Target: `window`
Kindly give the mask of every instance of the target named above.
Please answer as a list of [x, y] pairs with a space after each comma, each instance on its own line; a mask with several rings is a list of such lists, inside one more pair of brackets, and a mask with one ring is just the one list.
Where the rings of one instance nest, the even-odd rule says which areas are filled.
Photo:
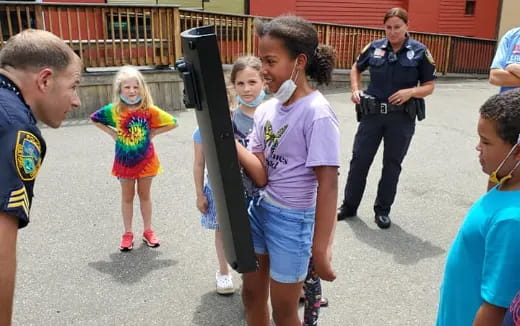
[[[9, 14], [4, 10], [0, 10], [0, 19], [1, 25], [0, 32], [3, 40], [5, 41], [9, 39], [9, 37], [14, 35], [20, 32], [24, 29], [29, 28], [36, 28], [36, 23], [34, 11], [30, 10], [28, 15], [21, 9], [15, 8], [11, 8]], [[17, 15], [20, 14], [20, 16]]]
[[[139, 38], [143, 39], [145, 35], [145, 30], [144, 28], [146, 23], [147, 38], [152, 38], [151, 22], [150, 13], [148, 12], [144, 14], [139, 13], [135, 14], [130, 14], [128, 18], [126, 14], [119, 15], [115, 12], [111, 20], [109, 12], [107, 15], [107, 35], [110, 40], [113, 36], [115, 40], [125, 39], [137, 39], [137, 33], [139, 33]], [[136, 16], [137, 14], [137, 23], [136, 20]], [[114, 34], [112, 37], [112, 32]]]
[[472, 16], [476, 15], [475, 14], [476, 0], [466, 0], [465, 5], [465, 15]]

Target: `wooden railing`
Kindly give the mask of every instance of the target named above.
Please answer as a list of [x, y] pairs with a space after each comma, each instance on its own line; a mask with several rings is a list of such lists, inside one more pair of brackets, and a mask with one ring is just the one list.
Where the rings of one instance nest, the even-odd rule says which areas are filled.
[[[119, 66], [124, 64], [162, 66], [172, 66], [182, 53], [179, 33], [190, 28], [205, 25], [214, 25], [219, 45], [222, 62], [230, 64], [239, 56], [245, 54], [257, 54], [257, 39], [254, 34], [253, 22], [256, 17], [241, 15], [234, 15], [188, 10], [181, 10], [175, 6], [140, 6], [126, 5], [7, 2], [0, 1], [0, 47], [11, 36], [26, 28], [37, 28], [50, 31], [64, 39], [83, 60], [85, 67]], [[458, 37], [458, 36], [411, 32], [411, 36], [429, 47], [436, 62], [437, 70], [442, 73], [487, 73], [493, 56], [496, 44], [495, 40]], [[384, 36], [384, 30], [353, 26], [319, 23], [314, 23], [318, 32], [320, 43], [328, 44], [334, 47], [337, 55], [336, 68], [345, 69], [350, 68], [363, 47], [371, 41]]]

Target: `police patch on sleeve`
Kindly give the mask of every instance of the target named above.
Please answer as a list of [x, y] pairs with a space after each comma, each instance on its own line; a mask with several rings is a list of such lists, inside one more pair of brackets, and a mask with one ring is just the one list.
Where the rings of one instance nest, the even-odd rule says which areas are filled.
[[435, 66], [435, 62], [433, 58], [433, 57], [428, 49], [426, 49], [425, 54], [426, 57], [431, 64]]
[[42, 159], [41, 156], [41, 145], [39, 139], [33, 134], [27, 131], [20, 130], [18, 132], [15, 150], [15, 161], [18, 174], [23, 181], [30, 181], [34, 180], [40, 168]]

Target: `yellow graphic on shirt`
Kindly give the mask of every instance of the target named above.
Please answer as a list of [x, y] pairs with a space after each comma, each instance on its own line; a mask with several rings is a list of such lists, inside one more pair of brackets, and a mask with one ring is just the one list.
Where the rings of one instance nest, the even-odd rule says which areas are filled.
[[264, 128], [264, 138], [266, 146], [270, 146], [271, 148], [271, 153], [275, 153], [274, 152], [277, 148], [278, 147], [281, 136], [284, 134], [288, 127], [288, 125], [285, 125], [279, 129], [275, 134], [273, 131], [273, 129], [270, 121], [268, 120], [265, 125]]

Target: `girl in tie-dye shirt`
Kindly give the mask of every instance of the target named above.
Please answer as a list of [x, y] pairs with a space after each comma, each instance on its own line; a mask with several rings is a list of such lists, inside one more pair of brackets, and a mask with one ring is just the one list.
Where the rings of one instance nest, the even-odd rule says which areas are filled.
[[148, 88], [141, 73], [133, 67], [125, 66], [119, 70], [114, 79], [114, 94], [112, 103], [105, 106], [92, 114], [91, 119], [99, 128], [111, 136], [115, 141], [115, 158], [112, 170], [112, 174], [118, 178], [121, 184], [122, 194], [122, 212], [125, 231], [119, 247], [121, 251], [130, 251], [133, 247], [133, 235], [132, 224], [134, 195], [137, 187], [144, 227], [143, 240], [149, 247], [159, 247], [159, 240], [155, 235], [151, 225], [151, 219], [152, 205], [150, 197], [150, 191], [153, 177], [162, 171], [152, 140], [156, 135], [169, 131], [177, 126], [177, 119], [154, 105]]

